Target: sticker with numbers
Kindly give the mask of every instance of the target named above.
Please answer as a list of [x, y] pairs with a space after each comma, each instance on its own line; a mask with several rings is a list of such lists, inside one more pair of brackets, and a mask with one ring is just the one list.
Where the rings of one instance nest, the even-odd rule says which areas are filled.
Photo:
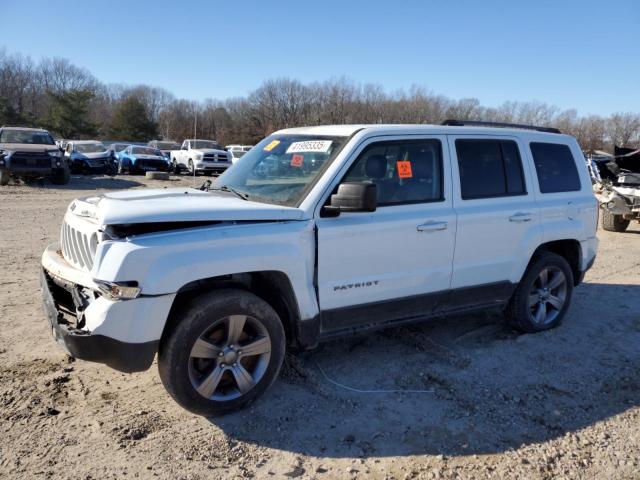
[[293, 154], [291, 160], [290, 165], [296, 167], [301, 167], [303, 163], [305, 157], [301, 154]]
[[307, 141], [293, 142], [287, 149], [286, 153], [299, 153], [308, 152], [327, 153], [331, 147], [332, 141], [328, 140], [313, 140]]
[[410, 161], [397, 161], [397, 169], [398, 177], [402, 179], [409, 178], [413, 178], [411, 165]]

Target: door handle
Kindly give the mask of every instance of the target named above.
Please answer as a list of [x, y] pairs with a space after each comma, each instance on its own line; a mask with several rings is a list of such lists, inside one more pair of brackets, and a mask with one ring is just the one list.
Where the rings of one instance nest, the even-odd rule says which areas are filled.
[[519, 212], [509, 217], [509, 221], [512, 222], [528, 222], [532, 220], [532, 215], [529, 213], [525, 213]]
[[421, 232], [425, 232], [440, 231], [447, 229], [447, 222], [442, 222], [430, 221], [423, 224], [417, 225], [417, 231]]

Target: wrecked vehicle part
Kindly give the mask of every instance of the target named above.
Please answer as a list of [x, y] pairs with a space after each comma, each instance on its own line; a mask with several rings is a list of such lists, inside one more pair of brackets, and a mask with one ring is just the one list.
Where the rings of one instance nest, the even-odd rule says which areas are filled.
[[602, 223], [604, 230], [624, 233], [631, 220], [640, 220], [640, 150], [623, 149], [616, 147], [616, 156], [609, 160], [603, 157], [587, 156], [587, 164], [592, 179], [594, 193], [604, 213]]

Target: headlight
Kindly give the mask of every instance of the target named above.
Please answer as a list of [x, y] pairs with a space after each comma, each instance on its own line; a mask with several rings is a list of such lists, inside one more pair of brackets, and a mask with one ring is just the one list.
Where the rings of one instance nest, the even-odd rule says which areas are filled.
[[94, 280], [100, 290], [104, 295], [113, 300], [134, 299], [140, 295], [141, 290], [138, 286], [138, 281], [116, 282], [111, 282], [98, 280]]
[[0, 157], [4, 156], [4, 159], [8, 159], [11, 155], [14, 152], [7, 150], [0, 150]]
[[62, 156], [62, 152], [61, 152], [58, 150], [50, 150], [52, 151], [47, 151], [48, 155], [54, 157], [58, 158]]
[[203, 156], [203, 154], [201, 153], [197, 153], [193, 155], [196, 160], [202, 160]]

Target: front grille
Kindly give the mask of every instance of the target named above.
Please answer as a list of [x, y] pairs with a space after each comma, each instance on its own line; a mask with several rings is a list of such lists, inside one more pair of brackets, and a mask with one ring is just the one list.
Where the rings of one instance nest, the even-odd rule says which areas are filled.
[[11, 166], [20, 167], [51, 168], [51, 158], [46, 152], [23, 152], [17, 151], [12, 154], [11, 159]]
[[89, 271], [93, 266], [93, 261], [98, 243], [96, 234], [95, 233], [90, 236], [79, 231], [70, 226], [68, 223], [64, 222], [62, 227], [61, 236], [62, 252], [65, 260], [76, 267]]
[[212, 162], [215, 161], [221, 162], [225, 162], [229, 161], [227, 155], [225, 154], [216, 154], [210, 153], [212, 154], [206, 154], [203, 156], [203, 160]]
[[136, 166], [140, 168], [154, 168], [159, 169], [166, 168], [168, 163], [164, 160], [139, 160], [136, 162]]
[[89, 159], [88, 162], [91, 166], [97, 167], [100, 166], [104, 166], [106, 162], [106, 159]]

